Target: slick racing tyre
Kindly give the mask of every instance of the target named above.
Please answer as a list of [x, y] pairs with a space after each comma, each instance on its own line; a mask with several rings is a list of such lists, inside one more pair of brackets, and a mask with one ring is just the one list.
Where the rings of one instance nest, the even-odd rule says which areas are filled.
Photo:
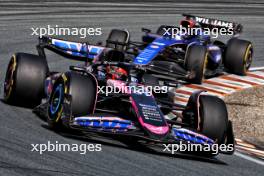
[[233, 38], [228, 41], [225, 56], [224, 61], [224, 65], [227, 70], [231, 73], [239, 75], [246, 75], [246, 73], [250, 67], [251, 63], [252, 63], [253, 51], [253, 47], [251, 43], [251, 42], [244, 40]]
[[200, 115], [200, 122], [198, 125], [198, 130], [205, 135], [214, 140], [219, 144], [225, 143], [224, 142], [228, 125], [228, 115], [226, 106], [223, 100], [217, 97], [213, 96], [205, 95], [201, 95], [199, 99], [200, 103], [199, 111]]
[[24, 53], [17, 53], [12, 56], [7, 68], [5, 80], [4, 85], [4, 99], [7, 103], [29, 107], [33, 107], [41, 103], [41, 100], [44, 96], [44, 88], [45, 80], [49, 72], [49, 71], [46, 59], [37, 55], [30, 54]]
[[[202, 95], [199, 93], [194, 93], [190, 98], [187, 104], [187, 107], [183, 113], [183, 123], [189, 124], [191, 128], [215, 141], [215, 144], [222, 145], [220, 144], [225, 144], [227, 138], [228, 128], [228, 115], [226, 106], [223, 100], [217, 97], [209, 95]], [[210, 157], [217, 155], [219, 152], [218, 150], [216, 151], [215, 147], [209, 150], [194, 152], [194, 154]]]
[[193, 128], [220, 144], [224, 143], [228, 126], [228, 115], [226, 106], [224, 101], [221, 99], [215, 96], [207, 95], [203, 95], [199, 93], [196, 93], [192, 94], [187, 104], [187, 108], [186, 109], [183, 113], [183, 122], [188, 124]]
[[186, 52], [185, 59], [185, 63], [184, 63], [186, 70], [191, 72], [193, 75], [189, 79], [188, 81], [192, 83], [201, 84], [204, 78], [204, 75], [206, 70], [208, 59], [208, 52], [206, 47], [205, 46], [197, 45], [192, 45], [190, 46], [189, 46]]
[[[64, 110], [64, 101], [67, 95], [71, 98], [67, 100], [71, 102], [69, 108], [71, 115], [75, 117], [80, 116], [91, 114], [94, 112], [97, 94], [97, 83], [95, 78], [90, 74], [85, 75], [75, 72], [66, 72], [61, 75], [56, 81], [53, 87], [53, 89], [49, 99], [48, 112], [48, 123], [51, 128], [55, 130], [59, 130], [63, 127], [61, 122], [62, 122], [61, 118]], [[67, 127], [68, 124], [63, 123]]]

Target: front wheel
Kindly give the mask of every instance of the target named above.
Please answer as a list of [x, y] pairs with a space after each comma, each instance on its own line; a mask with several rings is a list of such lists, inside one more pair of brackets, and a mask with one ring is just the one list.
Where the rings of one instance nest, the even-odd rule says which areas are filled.
[[[228, 137], [228, 115], [226, 106], [223, 100], [217, 97], [209, 95], [203, 95], [199, 92], [193, 94], [190, 98], [187, 104], [187, 108], [183, 111], [183, 122], [189, 125], [191, 128], [215, 141], [215, 144], [222, 145], [220, 144], [225, 144]], [[208, 157], [212, 157], [217, 155], [219, 151], [218, 150], [214, 151], [213, 148], [209, 151], [204, 151], [196, 153], [196, 154]]]
[[213, 96], [205, 95], [207, 96], [203, 95], [200, 98], [200, 108], [199, 106], [200, 114], [200, 123], [198, 124], [198, 128], [200, 132], [214, 140], [219, 144], [223, 144], [226, 136], [228, 124], [228, 115], [226, 106], [223, 100], [217, 97]]
[[188, 81], [192, 83], [201, 84], [204, 78], [204, 75], [206, 70], [208, 58], [208, 52], [206, 47], [201, 45], [193, 45], [189, 46], [186, 52], [185, 59], [185, 64], [184, 64], [187, 71], [189, 71], [193, 73], [193, 75]]
[[199, 132], [214, 140], [215, 142], [219, 144], [223, 144], [225, 140], [228, 126], [228, 115], [226, 106], [225, 102], [221, 99], [215, 96], [208, 95], [204, 95], [199, 93], [194, 93], [190, 98], [187, 104], [187, 108], [186, 109], [183, 113], [183, 122], [188, 123], [191, 127], [195, 129]]
[[[69, 95], [71, 103], [70, 110], [72, 116], [76, 117], [81, 116], [88, 115], [93, 113], [95, 108], [97, 93], [97, 83], [94, 77], [91, 74], [85, 75], [75, 72], [66, 72], [61, 75], [56, 81], [53, 87], [52, 92], [50, 96], [48, 108], [48, 123], [51, 128], [59, 130], [62, 126], [61, 119], [64, 109], [64, 102], [66, 95]], [[68, 124], [63, 124], [66, 125]]]

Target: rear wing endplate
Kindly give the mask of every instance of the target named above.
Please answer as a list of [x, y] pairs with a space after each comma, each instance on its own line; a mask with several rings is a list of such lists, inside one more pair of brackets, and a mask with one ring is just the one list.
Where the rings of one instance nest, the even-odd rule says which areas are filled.
[[186, 13], [182, 14], [186, 19], [190, 19], [193, 20], [202, 27], [212, 28], [216, 27], [217, 28], [224, 28], [229, 29], [229, 28], [233, 29], [235, 35], [236, 34], [240, 34], [242, 32], [243, 26], [241, 24], [233, 22], [222, 20], [210, 18], [199, 16], [188, 14], [184, 14]]
[[71, 59], [83, 61], [87, 61], [87, 59], [93, 60], [99, 57], [102, 52], [104, 51], [105, 47], [93, 45], [91, 45], [87, 43], [83, 43], [68, 41], [63, 40], [44, 36], [45, 37], [39, 38], [39, 43], [37, 46], [38, 54], [46, 58], [44, 50], [45, 48], [50, 50], [58, 54]]

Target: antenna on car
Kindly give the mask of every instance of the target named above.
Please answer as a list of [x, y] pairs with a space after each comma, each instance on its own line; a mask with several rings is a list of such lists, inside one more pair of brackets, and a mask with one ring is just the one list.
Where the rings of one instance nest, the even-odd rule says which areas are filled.
[[88, 42], [85, 42], [86, 48], [86, 59], [88, 60], [85, 61], [85, 65], [88, 66], [89, 60], [89, 52], [90, 54], [89, 47], [88, 48], [89, 44]]

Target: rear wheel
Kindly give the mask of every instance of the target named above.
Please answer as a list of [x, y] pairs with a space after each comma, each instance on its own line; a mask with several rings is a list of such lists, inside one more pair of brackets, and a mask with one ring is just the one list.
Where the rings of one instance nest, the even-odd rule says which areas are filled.
[[233, 38], [235, 39], [230, 39], [227, 44], [226, 53], [224, 61], [224, 65], [230, 73], [232, 73], [240, 75], [246, 75], [246, 73], [250, 67], [251, 63], [252, 63], [253, 51], [253, 47], [251, 43], [251, 42], [244, 40]]
[[37, 55], [30, 54], [24, 53], [17, 53], [12, 56], [7, 69], [4, 85], [4, 99], [7, 103], [24, 106], [28, 106], [32, 107], [40, 104], [41, 100], [44, 96], [44, 83], [49, 71], [46, 59]]
[[201, 84], [204, 78], [204, 76], [206, 69], [208, 58], [208, 52], [206, 47], [201, 45], [193, 45], [189, 46], [186, 52], [185, 61], [185, 66], [186, 70], [192, 72], [193, 74], [193, 76], [188, 80], [193, 83]]
[[56, 80], [49, 100], [48, 111], [48, 123], [51, 128], [59, 130], [62, 126], [61, 119], [63, 110], [63, 106], [66, 95], [70, 95], [71, 106], [70, 107], [71, 115], [75, 117], [80, 116], [91, 114], [94, 112], [95, 105], [96, 101], [97, 91], [97, 83], [95, 79], [92, 75], [84, 75], [74, 72], [66, 72]]

